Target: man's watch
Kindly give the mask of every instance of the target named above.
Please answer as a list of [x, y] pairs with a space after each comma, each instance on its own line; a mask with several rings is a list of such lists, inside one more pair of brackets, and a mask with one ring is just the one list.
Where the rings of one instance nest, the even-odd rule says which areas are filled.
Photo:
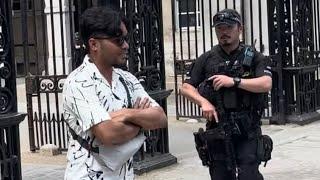
[[237, 77], [234, 77], [233, 79], [234, 83], [234, 87], [238, 87], [241, 82], [241, 78]]

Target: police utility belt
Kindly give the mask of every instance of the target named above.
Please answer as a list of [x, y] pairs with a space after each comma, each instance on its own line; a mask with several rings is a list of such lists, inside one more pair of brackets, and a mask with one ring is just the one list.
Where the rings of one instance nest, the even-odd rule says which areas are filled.
[[273, 149], [273, 142], [271, 138], [267, 135], [262, 135], [260, 126], [258, 122], [260, 122], [259, 116], [255, 117], [250, 111], [244, 111], [242, 112], [228, 112], [224, 114], [219, 116], [219, 122], [217, 123], [214, 121], [207, 122], [207, 129], [200, 128], [197, 132], [193, 132], [194, 136], [196, 149], [201, 160], [204, 166], [212, 166], [215, 161], [222, 161], [226, 162], [227, 169], [231, 171], [235, 171], [237, 164], [242, 162], [237, 162], [236, 158], [236, 154], [234, 148], [234, 139], [256, 139], [257, 145], [256, 157], [258, 162], [264, 162], [264, 167], [271, 158], [271, 153]]
[[[227, 162], [228, 169], [234, 169], [236, 165], [233, 165], [236, 161], [234, 149], [233, 150], [232, 136], [239, 135], [239, 131], [235, 128], [231, 126], [230, 127], [218, 126], [218, 127], [204, 131], [201, 127], [197, 132], [193, 132], [195, 141], [196, 149], [201, 160], [204, 166], [212, 166], [214, 163], [214, 161], [219, 161], [223, 160], [223, 161]], [[264, 162], [264, 167], [271, 158], [271, 153], [273, 149], [273, 142], [271, 138], [267, 135], [262, 135], [260, 134], [257, 138], [257, 150], [256, 154], [258, 162]]]

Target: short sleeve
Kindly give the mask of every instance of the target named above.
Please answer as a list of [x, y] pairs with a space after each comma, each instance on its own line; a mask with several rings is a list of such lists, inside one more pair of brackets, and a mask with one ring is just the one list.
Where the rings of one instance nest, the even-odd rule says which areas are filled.
[[189, 76], [184, 82], [189, 84], [195, 87], [196, 87], [202, 82], [205, 80], [205, 63], [207, 59], [208, 55], [208, 52], [202, 55], [197, 59], [196, 59], [191, 68], [188, 74], [189, 74]]
[[271, 61], [270, 63], [270, 58], [269, 58], [265, 56], [260, 53], [257, 53], [256, 56], [255, 61], [254, 59], [255, 65], [255, 71], [256, 77], [260, 77], [266, 75], [272, 77], [271, 67], [270, 65]]
[[64, 117], [67, 123], [77, 132], [81, 131], [84, 132], [88, 130], [93, 126], [103, 121], [111, 119], [110, 115], [100, 102], [98, 97], [96, 93], [95, 86], [93, 82], [83, 81], [79, 81], [75, 80], [67, 82], [64, 86], [63, 93], [64, 100], [63, 104], [64, 110]]

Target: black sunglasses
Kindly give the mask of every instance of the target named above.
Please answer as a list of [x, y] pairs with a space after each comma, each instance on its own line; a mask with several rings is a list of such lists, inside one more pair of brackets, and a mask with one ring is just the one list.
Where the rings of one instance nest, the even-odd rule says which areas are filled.
[[100, 37], [102, 36], [93, 37], [91, 38], [98, 39], [107, 39], [111, 41], [116, 44], [116, 45], [120, 47], [123, 46], [124, 42], [127, 42], [128, 43], [129, 38], [127, 34], [126, 36], [112, 37]]
[[231, 20], [236, 22], [241, 23], [240, 18], [235, 15], [231, 13], [225, 12], [223, 13], [219, 13], [214, 16], [213, 21], [214, 22], [219, 22], [227, 20]]

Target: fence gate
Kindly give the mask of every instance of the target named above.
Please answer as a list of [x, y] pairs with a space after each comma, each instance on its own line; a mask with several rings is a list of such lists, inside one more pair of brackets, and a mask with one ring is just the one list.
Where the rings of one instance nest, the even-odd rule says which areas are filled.
[[[42, 145], [49, 144], [55, 144], [62, 150], [67, 150], [67, 128], [62, 116], [62, 93], [63, 83], [68, 74], [72, 69], [72, 62], [75, 62], [75, 47], [74, 43], [75, 21], [76, 9], [80, 7], [76, 1], [68, 0], [43, 0], [39, 1], [33, 0], [22, 0], [17, 2], [14, 12], [15, 16], [13, 20], [17, 27], [21, 28], [14, 28], [15, 40], [16, 59], [22, 58], [24, 63], [21, 72], [25, 72], [26, 93], [29, 131], [30, 151], [37, 151]], [[18, 68], [20, 61], [17, 61]]]
[[[186, 78], [186, 74], [190, 69], [191, 63], [202, 54], [210, 49], [219, 42], [216, 38], [212, 20], [213, 15], [220, 10], [227, 8], [236, 9], [242, 16], [244, 26], [244, 30], [241, 39], [245, 43], [254, 46], [259, 51], [263, 53], [267, 56], [269, 55], [268, 28], [267, 8], [263, 8], [267, 6], [267, 0], [239, 0], [235, 1], [227, 0], [172, 0], [172, 8], [173, 46], [174, 60], [175, 82], [176, 112], [177, 118], [202, 118], [202, 113], [200, 107], [181, 95], [179, 88]], [[265, 118], [271, 118], [271, 94], [269, 94], [267, 102], [268, 102], [268, 108], [266, 108], [264, 114]]]
[[[162, 19], [162, 8], [160, 0], [155, 1], [145, 0], [124, 0], [120, 1], [98, 0], [81, 1], [77, 0], [21, 0], [20, 11], [21, 15], [20, 22], [21, 29], [17, 29], [18, 38], [16, 44], [16, 48], [22, 48], [21, 50], [25, 64], [25, 72], [27, 72], [26, 82], [27, 104], [30, 145], [30, 150], [35, 151], [45, 144], [55, 144], [62, 150], [67, 150], [67, 146], [68, 138], [67, 134], [68, 130], [64, 121], [62, 113], [62, 91], [64, 80], [71, 71], [81, 63], [84, 52], [81, 40], [79, 37], [79, 18], [82, 12], [89, 7], [96, 6], [110, 5], [124, 12], [128, 19], [128, 27], [130, 40], [129, 59], [127, 70], [134, 74], [142, 83], [150, 95], [166, 110], [166, 99], [170, 94], [172, 90], [166, 90], [165, 83], [164, 57], [163, 52]], [[177, 159], [169, 153], [168, 132], [166, 128], [145, 132], [147, 139], [144, 145], [134, 157], [134, 163], [135, 173], [139, 174], [153, 169], [171, 164], [176, 163]]]
[[[128, 27], [130, 39], [128, 70], [137, 77], [151, 97], [153, 97], [163, 108], [167, 113], [167, 107], [166, 98], [171, 94], [172, 90], [166, 90], [164, 53], [162, 9], [162, 0], [122, 0], [120, 6], [127, 18], [129, 23]], [[170, 165], [176, 163], [178, 159], [169, 153], [168, 128], [164, 128], [145, 132], [147, 139], [144, 145], [134, 157], [134, 165], [135, 173], [140, 174], [153, 169]]]

